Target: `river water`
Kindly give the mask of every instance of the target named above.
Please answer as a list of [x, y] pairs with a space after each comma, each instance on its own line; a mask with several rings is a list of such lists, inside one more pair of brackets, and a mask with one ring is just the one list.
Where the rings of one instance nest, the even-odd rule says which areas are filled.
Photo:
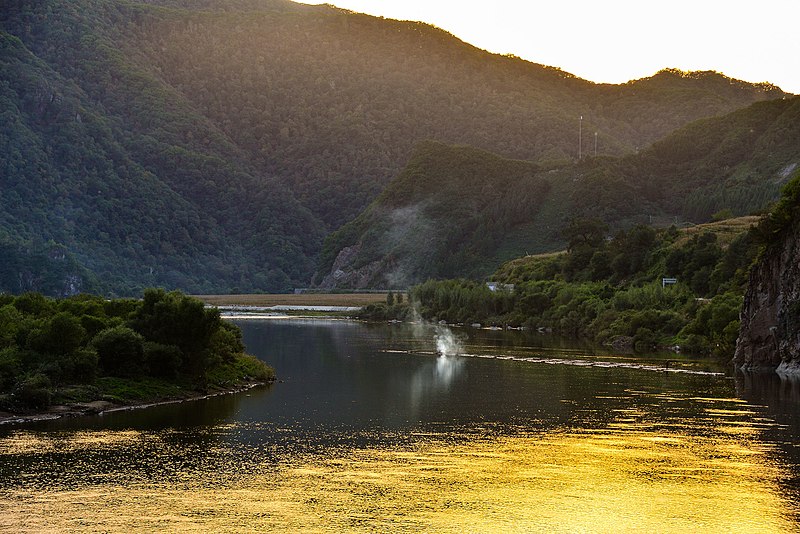
[[239, 321], [248, 350], [273, 365], [283, 382], [237, 395], [108, 415], [0, 428], [0, 529], [17, 532], [179, 532], [340, 532], [345, 531], [512, 532], [797, 532], [800, 526], [800, 387], [775, 377], [732, 377], [722, 364], [676, 356], [634, 357], [557, 344], [534, 334], [478, 330], [455, 331], [462, 341], [458, 356], [438, 355], [432, 326], [368, 325], [344, 321], [283, 319]]

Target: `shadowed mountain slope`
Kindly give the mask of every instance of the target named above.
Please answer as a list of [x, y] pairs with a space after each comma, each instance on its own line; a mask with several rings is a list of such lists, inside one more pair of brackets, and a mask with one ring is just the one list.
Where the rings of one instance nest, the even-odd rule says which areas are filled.
[[[426, 24], [386, 20], [323, 6], [307, 6], [279, 0], [205, 1], [42, 0], [5, 2], [0, 13], [0, 114], [0, 245], [16, 252], [0, 272], [0, 290], [44, 289], [55, 293], [86, 289], [129, 295], [155, 284], [197, 292], [280, 291], [308, 282], [324, 235], [357, 215], [402, 168], [421, 139], [473, 145], [509, 157], [550, 165], [576, 155], [578, 117], [583, 115], [584, 153], [591, 152], [588, 133], [598, 131], [598, 153], [622, 155], [643, 147], [689, 121], [726, 112], [783, 93], [773, 86], [739, 82], [715, 73], [661, 72], [653, 77], [617, 86], [593, 84], [556, 69], [482, 51]], [[63, 273], [45, 284], [41, 272]]]
[[572, 217], [593, 217], [605, 221], [612, 229], [641, 224], [660, 226], [706, 222], [717, 212], [741, 215], [764, 209], [800, 163], [800, 96], [755, 104], [720, 118], [701, 120], [684, 127], [636, 155], [615, 158], [607, 157], [589, 158], [578, 163], [550, 167], [509, 160], [477, 149], [422, 143], [408, 165], [358, 218], [326, 238], [316, 280], [323, 287], [403, 287], [429, 278], [478, 277], [489, 276], [500, 263], [521, 255], [561, 249], [566, 245], [561, 232]]

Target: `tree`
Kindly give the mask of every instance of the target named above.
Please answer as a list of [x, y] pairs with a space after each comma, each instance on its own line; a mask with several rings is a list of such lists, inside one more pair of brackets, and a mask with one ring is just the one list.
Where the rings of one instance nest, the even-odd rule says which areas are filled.
[[594, 218], [576, 218], [571, 219], [569, 223], [562, 233], [568, 244], [567, 248], [568, 252], [580, 246], [586, 246], [593, 249], [599, 248], [604, 244], [606, 235], [608, 231], [608, 226], [601, 220]]
[[128, 377], [141, 376], [145, 371], [144, 348], [144, 340], [142, 336], [127, 326], [116, 326], [102, 331], [93, 339], [92, 344], [96, 351], [99, 359], [99, 363], [105, 373], [113, 376]]
[[144, 294], [143, 302], [131, 321], [134, 329], [149, 340], [160, 344], [177, 346], [182, 354], [183, 369], [190, 374], [200, 375], [207, 369], [212, 337], [223, 326], [217, 309], [205, 309], [203, 302], [176, 291], [167, 293], [162, 289], [147, 289]]

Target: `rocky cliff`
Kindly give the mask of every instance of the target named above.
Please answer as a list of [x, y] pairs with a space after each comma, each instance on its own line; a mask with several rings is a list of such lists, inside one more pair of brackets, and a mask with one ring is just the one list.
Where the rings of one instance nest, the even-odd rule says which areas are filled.
[[800, 175], [787, 185], [780, 203], [760, 225], [757, 231], [768, 243], [759, 261], [752, 271], [741, 314], [741, 326], [734, 358], [736, 367], [748, 371], [776, 371], [780, 374], [800, 375]]

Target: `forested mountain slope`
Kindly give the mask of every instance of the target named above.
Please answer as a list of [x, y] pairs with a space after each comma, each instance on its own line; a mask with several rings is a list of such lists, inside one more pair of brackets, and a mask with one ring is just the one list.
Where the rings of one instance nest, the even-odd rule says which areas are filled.
[[481, 51], [436, 28], [420, 23], [389, 20], [323, 7], [300, 6], [279, 2], [248, 2], [251, 7], [219, 11], [176, 10], [141, 19], [129, 36], [139, 62], [151, 66], [165, 82], [180, 92], [236, 142], [258, 166], [282, 177], [301, 201], [333, 229], [355, 216], [407, 162], [414, 144], [422, 139], [477, 146], [509, 158], [531, 160], [572, 158], [577, 156], [579, 117], [583, 116], [584, 154], [594, 150], [593, 133], [598, 132], [598, 153], [619, 155], [639, 149], [694, 119], [726, 113], [761, 99], [778, 97], [783, 93], [773, 86], [745, 84], [714, 73], [661, 72], [653, 77], [621, 85], [598, 85], [575, 77], [563, 71]]
[[[355, 216], [407, 162], [413, 146], [422, 138], [470, 144], [511, 157], [543, 162], [575, 156], [578, 116], [583, 115], [584, 133], [598, 131], [598, 153], [620, 155], [644, 146], [693, 119], [726, 112], [758, 100], [783, 95], [776, 87], [738, 82], [717, 74], [665, 71], [653, 77], [618, 86], [593, 84], [552, 68], [483, 52], [425, 24], [379, 19], [322, 6], [306, 6], [278, 0], [222, 1], [20, 0], [3, 2], [0, 20], [0, 244], [9, 254], [0, 269], [0, 290], [39, 289], [54, 293], [88, 289], [129, 295], [150, 284], [199, 292], [285, 290], [308, 282], [325, 233]], [[583, 152], [591, 151], [588, 134]]]
[[434, 142], [419, 145], [407, 167], [360, 216], [329, 237], [322, 254], [323, 273], [330, 273], [318, 283], [323, 287], [403, 287], [429, 277], [480, 276], [487, 269], [486, 260], [492, 257], [505, 232], [533, 216], [546, 197], [550, 187], [549, 181], [536, 175], [537, 167], [529, 162], [505, 159], [481, 150], [465, 146], [453, 147]]
[[562, 249], [566, 244], [562, 232], [572, 217], [595, 218], [605, 222], [612, 231], [638, 224], [668, 225], [705, 222], [718, 212], [739, 215], [761, 210], [779, 195], [780, 187], [800, 164], [800, 96], [758, 103], [720, 118], [700, 120], [677, 131], [638, 154], [618, 158], [606, 157], [588, 158], [580, 162], [550, 167], [509, 160], [475, 149], [430, 143], [421, 145], [407, 167], [360, 216], [326, 239], [316, 280], [322, 287], [403, 287], [429, 278], [478, 277], [489, 275], [500, 263], [523, 254]]
[[696, 223], [706, 221], [718, 210], [728, 209], [736, 216], [764, 208], [768, 202], [777, 198], [781, 187], [800, 165], [800, 97], [788, 97], [754, 104], [721, 117], [699, 120], [680, 129], [636, 155], [615, 159], [589, 160], [576, 172], [575, 209], [584, 214], [611, 220], [627, 217], [635, 213], [647, 213], [641, 207], [665, 212]]
[[[308, 278], [323, 234], [322, 226], [273, 178], [253, 168], [237, 146], [180, 95], [104, 43], [91, 19], [75, 13], [44, 14], [44, 6], [33, 12], [47, 20], [38, 27], [44, 33], [31, 48], [41, 56], [58, 58], [49, 62], [39, 58], [18, 37], [0, 32], [0, 69], [3, 74], [0, 93], [4, 118], [0, 132], [0, 242], [17, 253], [0, 273], [0, 289], [16, 292], [35, 289], [57, 294], [64, 282], [42, 283], [38, 279], [57, 265], [50, 261], [32, 262], [58, 243], [66, 247], [66, 259], [81, 266], [66, 273], [77, 289], [129, 294], [151, 284], [196, 291], [285, 290]], [[105, 14], [124, 20], [130, 13]], [[95, 16], [110, 7], [97, 6]]]

